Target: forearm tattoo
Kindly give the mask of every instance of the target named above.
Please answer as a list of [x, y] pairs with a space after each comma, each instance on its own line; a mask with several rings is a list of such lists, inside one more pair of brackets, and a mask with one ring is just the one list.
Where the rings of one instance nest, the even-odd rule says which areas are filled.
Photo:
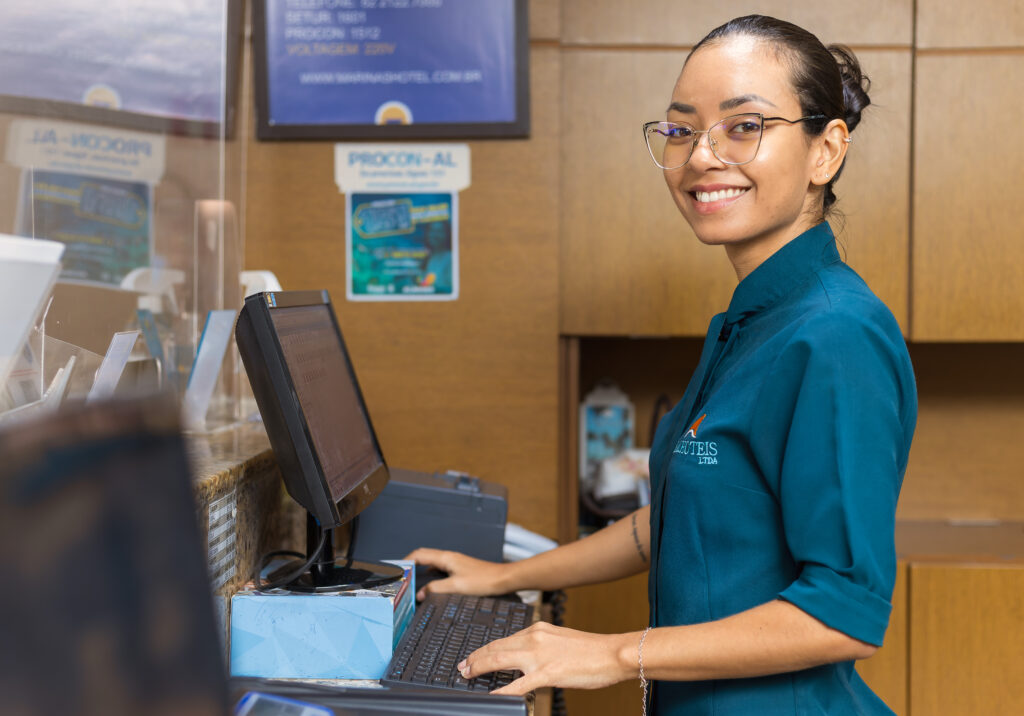
[[647, 559], [640, 541], [637, 529], [637, 516], [634, 512], [632, 516], [632, 533], [637, 551], [641, 561], [645, 564], [647, 563]]

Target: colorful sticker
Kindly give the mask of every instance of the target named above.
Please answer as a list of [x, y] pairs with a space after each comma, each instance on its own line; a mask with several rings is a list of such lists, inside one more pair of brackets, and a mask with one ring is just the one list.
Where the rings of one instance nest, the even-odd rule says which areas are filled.
[[356, 193], [346, 195], [348, 223], [347, 242], [347, 292], [349, 300], [452, 300], [458, 297], [457, 193]]

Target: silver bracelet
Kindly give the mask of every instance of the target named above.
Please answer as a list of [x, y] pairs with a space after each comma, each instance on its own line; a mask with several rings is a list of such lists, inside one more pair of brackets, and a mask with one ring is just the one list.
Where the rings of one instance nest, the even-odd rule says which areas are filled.
[[644, 641], [652, 627], [648, 626], [643, 632], [640, 639], [638, 647], [639, 678], [642, 689], [642, 716], [648, 715], [646, 709], [648, 694], [648, 682], [645, 676], [644, 672], [642, 652]]

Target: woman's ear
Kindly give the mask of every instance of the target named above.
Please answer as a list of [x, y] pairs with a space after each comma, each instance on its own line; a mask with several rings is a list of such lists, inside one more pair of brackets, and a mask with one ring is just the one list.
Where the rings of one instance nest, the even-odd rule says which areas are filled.
[[842, 119], [835, 119], [828, 124], [822, 134], [815, 138], [814, 145], [815, 149], [812, 153], [814, 160], [814, 169], [812, 173], [812, 183], [819, 185], [827, 185], [842, 166], [849, 144], [852, 140], [846, 124]]

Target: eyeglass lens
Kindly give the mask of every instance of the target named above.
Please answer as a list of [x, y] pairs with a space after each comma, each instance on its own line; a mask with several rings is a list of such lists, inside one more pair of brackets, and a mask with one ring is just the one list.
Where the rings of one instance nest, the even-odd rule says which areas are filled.
[[701, 135], [706, 133], [711, 149], [719, 160], [728, 164], [743, 164], [755, 159], [762, 135], [763, 117], [759, 114], [745, 114], [728, 117], [718, 122], [705, 132], [699, 131], [687, 123], [656, 122], [646, 125], [645, 135], [650, 152], [658, 166], [667, 169], [679, 168], [687, 163]]

